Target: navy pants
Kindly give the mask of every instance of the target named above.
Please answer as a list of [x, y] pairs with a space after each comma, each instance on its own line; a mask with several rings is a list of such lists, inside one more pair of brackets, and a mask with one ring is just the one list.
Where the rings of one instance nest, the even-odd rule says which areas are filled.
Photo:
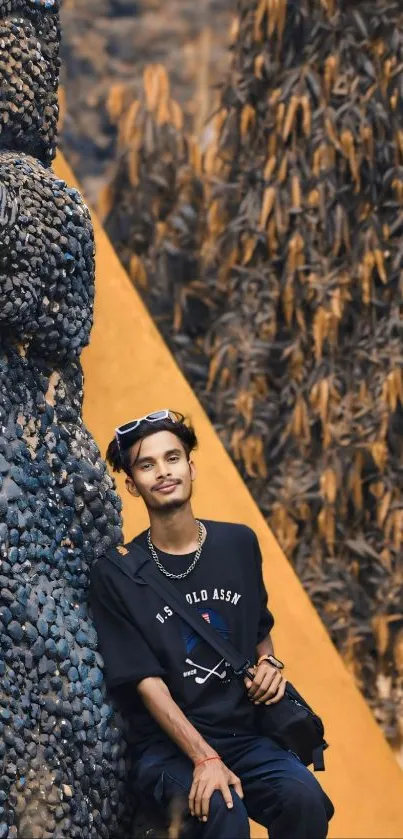
[[314, 776], [297, 757], [281, 748], [269, 738], [250, 734], [242, 734], [219, 738], [206, 738], [221, 756], [224, 762], [241, 780], [244, 796], [243, 800], [232, 790], [234, 808], [228, 809], [220, 791], [215, 791], [210, 801], [209, 817], [206, 823], [202, 823], [195, 817], [191, 817], [187, 805], [188, 795], [192, 784], [193, 766], [190, 760], [172, 743], [150, 746], [143, 755], [138, 765], [136, 775], [136, 785], [142, 800], [152, 802], [152, 806], [171, 814], [174, 805], [181, 807], [183, 814], [181, 836], [196, 839], [246, 839], [250, 836], [248, 816], [268, 829], [270, 839], [325, 839], [328, 831], [328, 823], [334, 812], [333, 806]]

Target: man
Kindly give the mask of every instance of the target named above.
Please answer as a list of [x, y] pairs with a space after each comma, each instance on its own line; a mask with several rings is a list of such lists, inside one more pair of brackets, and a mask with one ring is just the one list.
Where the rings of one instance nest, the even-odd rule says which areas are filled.
[[[144, 581], [132, 582], [104, 557], [93, 567], [91, 600], [110, 689], [118, 694], [128, 714], [135, 753], [136, 786], [142, 796], [169, 812], [175, 803], [182, 802], [183, 827], [189, 835], [212, 839], [244, 839], [249, 836], [248, 815], [269, 829], [270, 839], [318, 839], [325, 837], [333, 806], [310, 771], [293, 755], [255, 731], [255, 714], [258, 704], [279, 702], [286, 689], [280, 663], [275, 657], [270, 633], [273, 623], [262, 578], [262, 560], [256, 536], [247, 526], [210, 521], [196, 521], [191, 508], [192, 487], [197, 473], [191, 455], [197, 444], [194, 430], [180, 414], [165, 409], [120, 426], [108, 448], [107, 459], [115, 471], [125, 470], [127, 490], [146, 504], [151, 528], [133, 541], [146, 550], [160, 572], [213, 627], [256, 664], [253, 681], [236, 678], [227, 665]], [[129, 559], [115, 552], [121, 563]]]

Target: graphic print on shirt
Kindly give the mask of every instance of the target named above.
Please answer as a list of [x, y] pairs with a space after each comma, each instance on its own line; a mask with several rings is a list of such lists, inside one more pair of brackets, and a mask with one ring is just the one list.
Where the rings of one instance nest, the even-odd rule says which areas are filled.
[[[223, 657], [214, 667], [209, 668], [202, 665], [195, 660], [198, 656], [194, 652], [195, 648], [204, 642], [197, 632], [188, 625], [185, 621], [181, 619], [181, 626], [182, 634], [186, 647], [186, 665], [189, 667], [183, 673], [184, 678], [193, 678], [196, 684], [201, 685], [214, 678], [224, 682], [230, 681], [229, 665]], [[229, 635], [229, 629], [223, 617], [217, 612], [208, 608], [203, 609], [198, 609], [199, 615], [205, 620], [226, 640]]]

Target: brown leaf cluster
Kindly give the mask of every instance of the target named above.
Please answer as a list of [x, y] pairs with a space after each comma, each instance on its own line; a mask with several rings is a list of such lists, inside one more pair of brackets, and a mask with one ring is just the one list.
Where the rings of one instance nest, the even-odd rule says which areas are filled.
[[[118, 123], [118, 160], [113, 180], [102, 192], [99, 207], [106, 229], [117, 247], [120, 255], [133, 281], [142, 292], [157, 321], [171, 324], [175, 335], [190, 328], [195, 318], [188, 315], [194, 300], [206, 316], [210, 305], [200, 280], [200, 256], [205, 226], [205, 189], [202, 179], [202, 155], [196, 140], [183, 131], [183, 114], [179, 105], [172, 97], [167, 73], [162, 65], [149, 65], [144, 71], [143, 90], [138, 98], [125, 107], [120, 88], [112, 88], [108, 100], [109, 112]], [[201, 330], [201, 314], [196, 319]]]
[[182, 106], [187, 127], [201, 131], [216, 95], [211, 84], [228, 68], [227, 33], [234, 6], [233, 0], [111, 0], [63, 0], [61, 15], [63, 31], [61, 74], [65, 96], [62, 147], [82, 184], [88, 201], [95, 203], [108, 175], [110, 164], [117, 154], [115, 124], [108, 111], [107, 106], [111, 88], [119, 86], [132, 101], [140, 95], [144, 70], [148, 63], [163, 63], [174, 85], [175, 97]]

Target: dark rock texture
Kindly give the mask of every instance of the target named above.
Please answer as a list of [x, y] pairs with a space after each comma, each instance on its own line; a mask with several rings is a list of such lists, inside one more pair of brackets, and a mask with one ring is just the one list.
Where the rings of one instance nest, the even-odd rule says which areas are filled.
[[59, 29], [57, 0], [0, 0], [0, 81], [3, 94], [0, 105], [0, 631], [0, 836], [4, 839], [31, 837], [96, 838], [113, 836], [121, 819], [122, 786], [126, 773], [123, 738], [104, 691], [101, 659], [86, 602], [89, 571], [93, 559], [121, 539], [120, 502], [96, 445], [81, 420], [82, 390], [81, 351], [88, 341], [91, 326], [94, 286], [94, 246], [91, 219], [79, 193], [54, 176], [49, 166], [54, 155], [56, 139]]

